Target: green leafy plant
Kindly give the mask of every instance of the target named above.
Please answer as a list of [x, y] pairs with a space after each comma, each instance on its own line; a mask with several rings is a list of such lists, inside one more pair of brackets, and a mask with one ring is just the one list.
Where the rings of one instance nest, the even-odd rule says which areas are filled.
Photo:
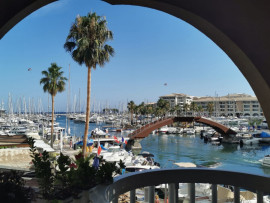
[[49, 156], [49, 153], [45, 151], [40, 154], [34, 145], [34, 138], [28, 138], [32, 160], [34, 167], [36, 176], [38, 179], [40, 190], [44, 198], [52, 200], [55, 199], [64, 199], [67, 197], [72, 195], [76, 197], [80, 192], [82, 190], [86, 190], [91, 188], [101, 183], [109, 183], [113, 182], [113, 176], [117, 173], [121, 174], [121, 169], [125, 167], [124, 163], [120, 161], [120, 168], [116, 166], [116, 163], [110, 163], [106, 162], [101, 158], [96, 157], [99, 163], [96, 167], [92, 166], [91, 161], [94, 157], [94, 155], [90, 155], [89, 157], [84, 157], [82, 152], [75, 156], [75, 160], [71, 160], [69, 156], [63, 155], [61, 152], [58, 157], [54, 156]]
[[95, 179], [96, 171], [93, 166], [90, 165], [90, 161], [93, 157], [94, 156], [86, 157], [84, 158], [83, 154], [81, 153], [79, 153], [79, 154], [75, 156], [75, 162], [71, 164], [70, 165], [69, 179], [73, 188], [75, 187], [81, 189], [88, 189], [95, 186], [96, 184]]
[[51, 164], [49, 153], [46, 151], [39, 153], [34, 145], [34, 139], [30, 137], [29, 139], [28, 137], [28, 143], [30, 147], [31, 157], [33, 158], [32, 160], [35, 170], [36, 176], [38, 179], [39, 187], [40, 185], [40, 190], [44, 198], [48, 199], [52, 198], [53, 193], [54, 189], [54, 176], [52, 168], [52, 162]]
[[21, 172], [13, 171], [3, 171], [5, 172], [0, 172], [0, 198], [1, 202], [5, 202], [6, 203], [10, 202], [14, 203], [18, 202], [23, 203], [30, 202], [33, 197], [33, 189], [31, 188], [26, 188], [25, 186], [25, 182], [22, 178], [22, 174]]
[[112, 183], [113, 181], [113, 176], [116, 172], [118, 168], [117, 169], [116, 162], [111, 163], [107, 162], [104, 163], [103, 162], [97, 171], [96, 178], [96, 180], [98, 184], [105, 183]]

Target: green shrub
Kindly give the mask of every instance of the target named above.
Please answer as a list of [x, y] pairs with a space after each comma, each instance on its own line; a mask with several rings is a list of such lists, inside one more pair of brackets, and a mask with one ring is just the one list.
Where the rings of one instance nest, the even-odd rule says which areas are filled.
[[0, 201], [2, 202], [9, 203], [24, 203], [31, 202], [31, 200], [33, 196], [33, 189], [29, 188], [25, 188], [25, 182], [22, 178], [22, 173], [14, 171], [8, 171], [4, 172], [0, 172]]

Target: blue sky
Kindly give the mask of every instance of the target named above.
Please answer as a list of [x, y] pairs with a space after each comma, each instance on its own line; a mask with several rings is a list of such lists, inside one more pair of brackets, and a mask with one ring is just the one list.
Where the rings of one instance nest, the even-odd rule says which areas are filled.
[[[195, 96], [217, 95], [221, 96], [230, 93], [241, 93], [254, 94], [249, 84], [228, 56], [213, 42], [195, 28], [180, 19], [159, 11], [142, 7], [117, 5], [113, 6], [99, 0], [61, 0], [44, 7], [31, 14], [19, 23], [0, 40], [0, 68], [2, 73], [0, 77], [0, 99], [4, 100], [7, 109], [9, 92], [12, 96], [13, 106], [15, 110], [19, 99], [25, 98], [27, 105], [34, 102], [37, 110], [38, 100], [42, 100], [42, 106], [45, 111], [48, 105], [48, 95], [44, 93], [39, 83], [41, 76], [41, 71], [47, 69], [51, 63], [55, 62], [62, 67], [66, 77], [68, 77], [68, 66], [71, 66], [70, 94], [72, 103], [76, 99], [78, 105], [80, 91], [81, 108], [85, 109], [87, 70], [85, 66], [80, 66], [73, 61], [69, 53], [64, 50], [63, 46], [70, 27], [78, 14], [82, 16], [91, 11], [107, 18], [109, 28], [114, 32], [114, 40], [108, 43], [115, 49], [115, 56], [102, 68], [98, 68], [92, 72], [91, 103], [95, 102], [96, 109], [100, 106], [118, 107], [126, 104], [127, 100], [133, 100], [137, 103], [143, 102], [156, 102], [159, 96], [172, 93], [182, 93]], [[62, 111], [66, 109], [67, 91], [56, 95], [56, 111]], [[27, 70], [32, 67], [32, 71]]]

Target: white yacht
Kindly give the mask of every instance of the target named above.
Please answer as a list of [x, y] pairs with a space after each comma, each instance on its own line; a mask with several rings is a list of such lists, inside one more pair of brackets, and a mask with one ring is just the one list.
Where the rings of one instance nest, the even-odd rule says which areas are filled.
[[267, 155], [261, 160], [259, 161], [261, 161], [263, 166], [265, 166], [270, 167], [270, 154], [268, 155]]
[[167, 133], [169, 129], [167, 126], [164, 126], [160, 128], [158, 132], [165, 133]]
[[160, 169], [160, 164], [155, 162], [153, 158], [154, 156], [155, 155], [148, 153], [150, 152], [143, 152], [143, 153], [133, 157], [131, 161], [129, 162], [125, 162], [126, 167], [126, 171], [129, 172], [133, 172], [146, 170], [155, 169]]
[[128, 152], [125, 150], [120, 148], [120, 146], [112, 146], [107, 149], [109, 150], [103, 150], [101, 154], [100, 154], [103, 158], [105, 160], [108, 162], [120, 162], [121, 159], [124, 163], [126, 162], [130, 162], [132, 158], [132, 153]]

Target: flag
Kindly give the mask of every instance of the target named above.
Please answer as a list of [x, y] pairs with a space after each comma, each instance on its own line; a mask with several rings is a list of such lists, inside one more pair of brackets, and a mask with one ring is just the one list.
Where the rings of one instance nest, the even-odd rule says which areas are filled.
[[119, 142], [116, 136], [113, 137], [115, 142], [119, 143]]
[[122, 136], [122, 142], [124, 142], [124, 138]]
[[98, 146], [97, 155], [99, 156], [101, 152], [101, 150], [100, 141], [98, 139]]

